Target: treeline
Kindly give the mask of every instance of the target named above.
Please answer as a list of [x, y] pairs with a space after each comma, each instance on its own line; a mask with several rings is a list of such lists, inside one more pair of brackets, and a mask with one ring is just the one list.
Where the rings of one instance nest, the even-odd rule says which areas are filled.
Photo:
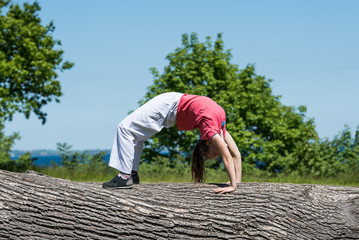
[[[293, 161], [290, 157], [284, 164], [288, 164], [288, 167], [271, 171], [269, 168], [265, 169], [259, 164], [252, 164], [243, 157], [243, 181], [266, 181], [304, 183], [339, 184], [344, 185], [359, 185], [359, 166], [358, 162], [359, 156], [359, 131], [357, 130], [355, 136], [352, 136], [350, 129], [347, 127], [332, 140], [321, 140], [310, 143], [304, 154], [303, 159], [311, 159], [308, 162], [298, 161], [298, 156], [293, 155]], [[73, 151], [70, 144], [64, 143], [57, 143], [57, 150], [60, 154], [62, 160], [60, 165], [53, 162], [48, 166], [41, 167], [34, 165], [36, 158], [32, 157], [30, 153], [26, 153], [15, 160], [11, 159], [11, 148], [15, 141], [19, 139], [19, 135], [16, 133], [10, 136], [5, 136], [3, 132], [4, 126], [0, 121], [0, 169], [21, 172], [28, 170], [34, 170], [55, 177], [64, 178], [76, 181], [106, 181], [117, 174], [117, 170], [110, 168], [104, 160], [106, 152], [102, 151], [94, 154], [89, 151]], [[159, 182], [163, 181], [180, 182], [186, 182], [191, 181], [190, 164], [188, 157], [179, 154], [170, 156], [169, 154], [162, 156], [161, 155], [153, 156], [150, 160], [144, 156], [141, 160], [139, 172], [143, 182]], [[221, 161], [215, 160], [208, 160], [206, 163], [206, 176], [207, 182], [226, 182], [228, 178]], [[299, 165], [293, 165], [299, 162]]]
[[[357, 179], [359, 167], [359, 128], [353, 136], [347, 126], [332, 140], [320, 139], [316, 130], [314, 120], [306, 117], [306, 106], [285, 106], [280, 101], [280, 97], [273, 94], [270, 84], [272, 80], [268, 79], [256, 73], [255, 66], [250, 64], [241, 69], [231, 62], [232, 58], [231, 51], [224, 49], [222, 35], [218, 34], [217, 39], [213, 42], [209, 36], [204, 42], [200, 42], [196, 33], [182, 35], [182, 45], [167, 55], [168, 64], [161, 73], [156, 68], [151, 69], [154, 81], [141, 101], [140, 105], [159, 94], [172, 91], [207, 96], [213, 99], [223, 107], [227, 116], [227, 127], [242, 153], [244, 175], [262, 176], [273, 176], [284, 175], [297, 177], [304, 176], [323, 177], [352, 176]], [[15, 113], [23, 113], [27, 119], [33, 112], [44, 124], [47, 116], [42, 107], [53, 101], [59, 102], [62, 94], [60, 81], [57, 80], [59, 70], [63, 71], [73, 68], [73, 63], [63, 60], [63, 50], [59, 49], [61, 42], [53, 39], [54, 26], [52, 22], [45, 26], [41, 25], [41, 20], [38, 14], [41, 8], [38, 2], [26, 3], [22, 7], [7, 0], [0, 0], [0, 168], [12, 171], [23, 171], [29, 168], [34, 168], [33, 163], [35, 159], [27, 152], [16, 161], [10, 160], [11, 149], [15, 141], [20, 139], [20, 135], [16, 133], [6, 137], [3, 132], [5, 121], [11, 121]], [[157, 176], [166, 170], [169, 176], [187, 173], [190, 163], [191, 151], [198, 140], [198, 131], [180, 132], [175, 128], [164, 129], [145, 144], [141, 167], [142, 171]], [[104, 165], [102, 154], [94, 155], [87, 152], [73, 152], [68, 145], [59, 145], [63, 161], [61, 166], [52, 165], [52, 169], [56, 169], [76, 175], [78, 168], [98, 175], [102, 172], [106, 173], [113, 171]], [[206, 163], [209, 175], [214, 172], [218, 174], [223, 172], [221, 161], [210, 161]]]

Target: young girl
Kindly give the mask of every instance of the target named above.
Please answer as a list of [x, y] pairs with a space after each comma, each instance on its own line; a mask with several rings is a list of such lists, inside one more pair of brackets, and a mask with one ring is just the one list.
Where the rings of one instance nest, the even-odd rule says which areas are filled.
[[192, 164], [191, 168], [193, 177], [195, 182], [202, 182], [204, 179], [204, 159], [215, 159], [221, 156], [229, 177], [229, 186], [215, 189], [215, 193], [223, 193], [235, 191], [236, 184], [241, 182], [241, 155], [232, 137], [226, 130], [226, 118], [224, 110], [215, 102], [208, 97], [178, 93], [174, 92], [169, 92], [157, 96], [146, 103], [126, 117], [118, 126], [112, 148], [109, 164], [112, 167], [117, 169], [121, 172], [110, 181], [103, 184], [103, 188], [132, 188], [133, 183], [139, 183], [139, 178], [137, 173], [143, 148], [143, 143], [157, 133], [164, 127], [169, 128], [176, 124], [179, 130], [191, 130], [198, 128], [200, 131], [201, 140], [197, 143], [192, 155]]

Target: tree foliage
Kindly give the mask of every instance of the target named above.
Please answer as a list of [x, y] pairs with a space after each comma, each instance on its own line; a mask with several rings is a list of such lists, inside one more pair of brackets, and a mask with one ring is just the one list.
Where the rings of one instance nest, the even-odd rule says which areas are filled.
[[95, 154], [91, 154], [86, 151], [81, 152], [79, 151], [73, 151], [72, 149], [72, 145], [70, 145], [66, 143], [57, 143], [57, 150], [59, 151], [61, 159], [61, 163], [65, 168], [69, 169], [73, 169], [79, 167], [80, 165], [84, 165], [95, 169], [105, 168], [106, 164], [104, 160], [104, 157], [106, 153], [105, 151], [101, 151]]
[[0, 162], [6, 162], [11, 160], [11, 149], [16, 140], [19, 140], [20, 138], [19, 134], [17, 133], [13, 133], [13, 134], [9, 136], [5, 136], [4, 129], [4, 125], [1, 120], [0, 123]]
[[314, 142], [309, 145], [300, 153], [291, 155], [291, 159], [295, 159], [299, 163], [296, 169], [293, 169], [292, 173], [297, 173], [301, 175], [310, 175], [326, 177], [335, 176], [341, 173], [344, 173], [356, 176], [359, 171], [359, 126], [357, 129], [353, 138], [350, 127], [346, 126], [331, 142], [327, 139]]
[[41, 25], [41, 20], [38, 15], [41, 8], [37, 2], [31, 4], [25, 3], [22, 8], [17, 4], [10, 4], [10, 1], [4, 0], [0, 0], [0, 118], [7, 120], [11, 120], [15, 112], [23, 113], [27, 119], [32, 111], [44, 124], [46, 120], [46, 113], [41, 110], [43, 106], [54, 100], [59, 103], [59, 97], [62, 95], [60, 83], [57, 79], [58, 75], [57, 70], [61, 71], [72, 68], [73, 64], [67, 61], [63, 62], [63, 51], [57, 47], [61, 45], [60, 41], [54, 40], [51, 34], [56, 29], [52, 22], [45, 26]]
[[[155, 68], [151, 68], [154, 78], [154, 83], [149, 87], [144, 99], [139, 102], [142, 104], [160, 93], [173, 91], [210, 97], [223, 107], [227, 116], [227, 129], [231, 134], [238, 145], [246, 164], [274, 172], [286, 169], [294, 170], [303, 159], [289, 157], [300, 154], [313, 142], [317, 142], [318, 138], [313, 120], [305, 117], [306, 110], [304, 106], [294, 107], [281, 104], [280, 97], [273, 94], [270, 85], [271, 80], [256, 74], [254, 65], [249, 64], [244, 69], [240, 70], [237, 65], [231, 63], [232, 56], [230, 50], [225, 50], [221, 33], [212, 44], [211, 38], [207, 37], [205, 42], [199, 42], [197, 34], [193, 33], [189, 36], [185, 33], [182, 37], [182, 46], [176, 49], [166, 57], [169, 63], [162, 74]], [[173, 158], [178, 154], [189, 156], [194, 145], [198, 139], [198, 135], [196, 131], [181, 132], [174, 128], [163, 130], [147, 142], [144, 156], [148, 161], [166, 151]]]
[[20, 135], [17, 133], [13, 133], [13, 134], [9, 136], [5, 136], [5, 134], [3, 131], [4, 129], [4, 125], [0, 118], [0, 169], [4, 169], [10, 171], [16, 171], [20, 172], [24, 171], [32, 166], [34, 161], [36, 160], [36, 158], [32, 158], [30, 153], [26, 153], [19, 157], [19, 159], [15, 160], [11, 159], [11, 149], [16, 140], [20, 140]]

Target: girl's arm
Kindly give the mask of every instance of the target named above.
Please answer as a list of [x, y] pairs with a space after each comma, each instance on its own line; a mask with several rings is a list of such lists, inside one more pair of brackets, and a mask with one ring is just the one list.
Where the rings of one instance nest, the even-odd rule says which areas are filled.
[[[227, 143], [228, 147], [229, 150], [233, 158], [234, 162], [235, 171], [236, 179], [236, 183], [240, 183], [241, 181], [242, 174], [242, 170], [241, 155], [237, 146], [230, 134], [229, 134], [227, 130], [225, 137], [225, 142]], [[226, 183], [229, 184], [230, 184], [230, 182]]]
[[216, 144], [219, 149], [220, 150], [224, 165], [227, 171], [228, 175], [230, 179], [231, 186], [228, 187], [218, 188], [214, 190], [215, 192], [220, 194], [229, 192], [233, 192], [236, 188], [236, 175], [234, 162], [232, 156], [226, 143], [222, 137], [217, 134], [213, 136], [212, 141], [215, 145]]

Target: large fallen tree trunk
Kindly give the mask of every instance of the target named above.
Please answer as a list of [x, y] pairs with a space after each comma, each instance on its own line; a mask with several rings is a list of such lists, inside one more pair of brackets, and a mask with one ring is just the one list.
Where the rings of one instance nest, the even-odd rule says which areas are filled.
[[102, 189], [99, 183], [79, 183], [50, 177], [31, 172], [22, 174], [0, 171], [0, 239], [7, 239], [172, 239], [283, 239], [359, 239], [359, 187], [344, 187], [266, 183], [242, 183], [233, 194], [217, 195], [212, 191], [216, 184], [165, 183], [136, 185], [132, 190], [110, 190]]

